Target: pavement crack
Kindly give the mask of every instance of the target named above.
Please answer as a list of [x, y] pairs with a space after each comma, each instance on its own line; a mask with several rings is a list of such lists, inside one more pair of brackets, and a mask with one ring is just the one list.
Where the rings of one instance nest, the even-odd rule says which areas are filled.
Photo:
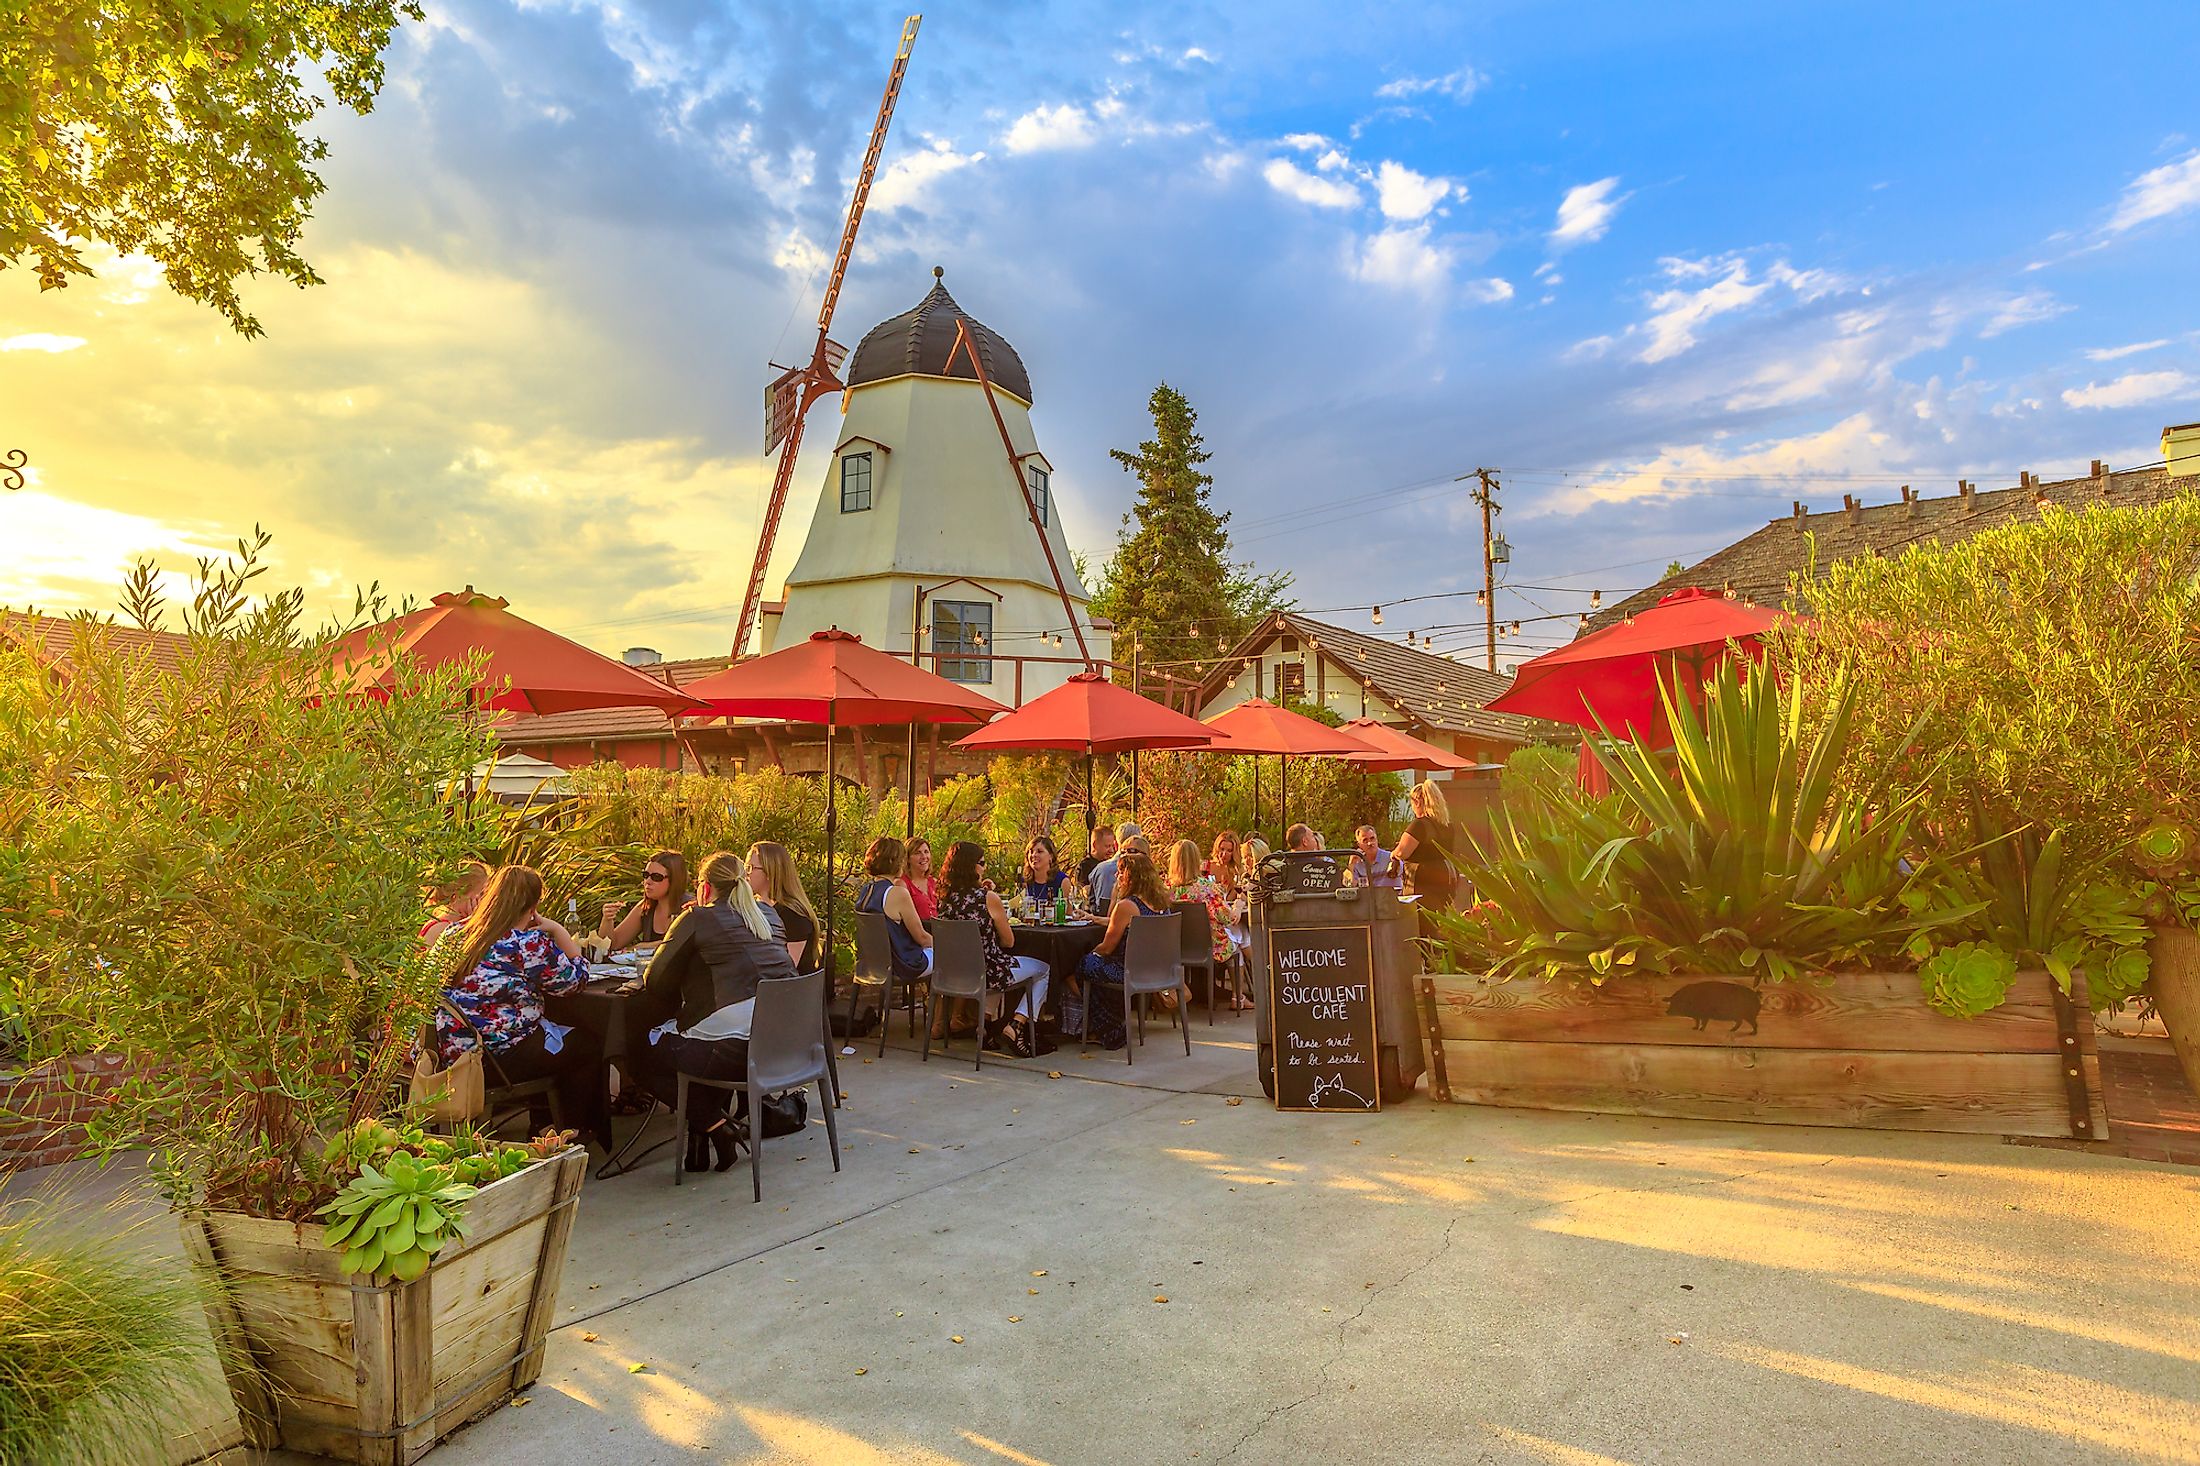
[[1387, 1282], [1363, 1290], [1362, 1302], [1352, 1314], [1338, 1323], [1334, 1347], [1317, 1374], [1312, 1388], [1296, 1398], [1268, 1410], [1244, 1432], [1218, 1460], [1218, 1464], [1229, 1461], [1277, 1420], [1329, 1392], [1332, 1372], [1347, 1350], [1349, 1329], [1363, 1318], [1379, 1296], [1400, 1286], [1440, 1261], [1450, 1250], [1456, 1228], [1465, 1216], [1455, 1212], [1446, 1222], [1442, 1236], [1428, 1255]]

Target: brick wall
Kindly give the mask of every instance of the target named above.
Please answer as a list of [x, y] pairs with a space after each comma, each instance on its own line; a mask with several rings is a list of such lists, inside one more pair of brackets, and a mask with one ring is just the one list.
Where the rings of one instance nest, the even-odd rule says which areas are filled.
[[77, 1158], [84, 1146], [84, 1123], [96, 1112], [102, 1095], [128, 1078], [135, 1070], [120, 1056], [91, 1055], [51, 1061], [23, 1074], [0, 1078], [0, 1173], [61, 1163]]

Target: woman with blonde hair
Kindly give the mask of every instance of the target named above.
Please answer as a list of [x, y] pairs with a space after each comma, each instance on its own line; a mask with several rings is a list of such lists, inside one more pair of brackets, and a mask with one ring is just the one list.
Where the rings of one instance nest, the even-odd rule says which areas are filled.
[[1423, 909], [1443, 909], [1451, 906], [1455, 890], [1456, 837], [1442, 790], [1432, 781], [1424, 780], [1411, 787], [1408, 803], [1414, 816], [1392, 854], [1405, 866], [1411, 892], [1419, 897]]
[[1235, 950], [1226, 929], [1229, 913], [1220, 886], [1203, 868], [1197, 844], [1189, 839], [1180, 839], [1170, 850], [1167, 882], [1172, 903], [1196, 902], [1208, 910], [1212, 958], [1218, 964], [1228, 961]]
[[1210, 849], [1209, 872], [1223, 898], [1227, 919], [1225, 931], [1234, 948], [1241, 953], [1250, 947], [1249, 921], [1251, 888], [1251, 872], [1246, 863], [1246, 852], [1236, 832], [1226, 829], [1216, 835]]
[[492, 1082], [508, 1085], [545, 1077], [553, 1078], [565, 1119], [609, 1151], [611, 1138], [600, 1042], [593, 1034], [546, 1019], [545, 999], [579, 990], [588, 973], [577, 941], [562, 925], [539, 912], [545, 887], [539, 874], [528, 866], [504, 866], [490, 878], [474, 910], [463, 925], [447, 932], [436, 950], [447, 976], [435, 1016], [433, 1041], [443, 1066], [479, 1046]]
[[[747, 877], [748, 862], [729, 852], [717, 852], [705, 859], [697, 902], [677, 918], [647, 968], [640, 1000], [645, 1022], [654, 1023], [646, 1050], [634, 1057], [640, 1081], [659, 1097], [677, 1093], [677, 1075], [732, 1081], [746, 1079], [750, 1021], [759, 982], [796, 975], [786, 945], [775, 938]], [[701, 1087], [691, 1092], [684, 1164], [690, 1172], [713, 1168], [726, 1171], [738, 1157], [739, 1130], [724, 1111], [725, 1092]]]
[[746, 857], [746, 878], [750, 891], [778, 920], [781, 935], [799, 974], [815, 971], [824, 966], [824, 956], [818, 939], [818, 917], [805, 892], [793, 856], [782, 844], [767, 841], [751, 845]]
[[661, 850], [644, 862], [643, 898], [629, 909], [616, 900], [604, 903], [597, 934], [613, 950], [660, 942], [689, 901], [686, 862], [678, 851]]

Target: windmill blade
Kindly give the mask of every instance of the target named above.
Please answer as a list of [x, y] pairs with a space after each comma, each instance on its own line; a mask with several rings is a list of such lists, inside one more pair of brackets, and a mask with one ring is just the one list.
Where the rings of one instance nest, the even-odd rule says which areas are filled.
[[784, 370], [765, 390], [765, 453], [781, 452], [774, 483], [760, 526], [753, 567], [733, 641], [732, 656], [743, 657], [761, 605], [763, 589], [800, 444], [806, 415], [818, 397], [843, 390], [838, 374], [848, 349], [828, 337], [829, 330], [922, 17], [913, 14], [906, 20], [856, 184], [819, 315], [816, 347], [807, 366]]

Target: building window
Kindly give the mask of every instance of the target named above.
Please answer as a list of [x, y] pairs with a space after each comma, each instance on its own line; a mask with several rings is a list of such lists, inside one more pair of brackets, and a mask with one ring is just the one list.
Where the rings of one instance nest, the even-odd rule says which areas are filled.
[[1278, 698], [1303, 701], [1305, 697], [1305, 668], [1303, 663], [1291, 662], [1277, 664], [1276, 686]]
[[990, 683], [994, 678], [990, 659], [983, 654], [993, 639], [993, 605], [989, 602], [935, 600], [932, 604], [931, 646], [936, 656], [934, 669], [942, 678], [963, 683]]
[[872, 454], [865, 452], [844, 455], [841, 459], [841, 511], [845, 513], [868, 511], [872, 506]]
[[1027, 468], [1032, 501], [1039, 526], [1043, 528], [1048, 525], [1050, 514], [1050, 475], [1046, 469], [1034, 465]]

